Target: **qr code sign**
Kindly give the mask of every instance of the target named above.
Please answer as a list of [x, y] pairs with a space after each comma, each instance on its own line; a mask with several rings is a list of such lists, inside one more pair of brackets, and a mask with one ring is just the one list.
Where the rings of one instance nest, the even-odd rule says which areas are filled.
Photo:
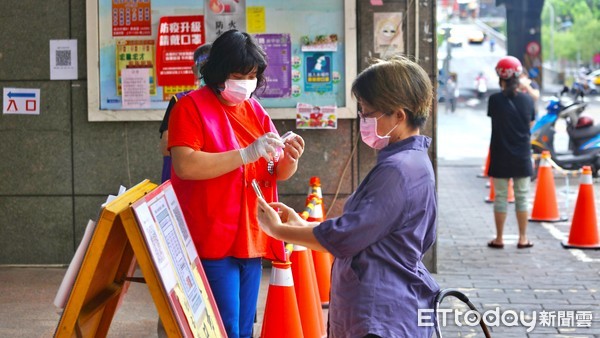
[[68, 50], [56, 50], [55, 57], [56, 55], [56, 66], [71, 66], [71, 50], [67, 49]]

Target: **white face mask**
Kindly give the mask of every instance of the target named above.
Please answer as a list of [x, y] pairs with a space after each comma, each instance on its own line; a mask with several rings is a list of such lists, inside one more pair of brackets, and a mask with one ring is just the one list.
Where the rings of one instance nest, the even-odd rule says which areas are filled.
[[226, 100], [232, 103], [238, 104], [250, 98], [251, 94], [255, 91], [257, 84], [257, 78], [250, 80], [241, 80], [229, 79], [225, 81], [224, 88], [221, 92], [221, 96]]
[[370, 147], [378, 150], [386, 147], [389, 143], [390, 138], [389, 134], [397, 127], [397, 125], [392, 128], [385, 136], [379, 136], [377, 133], [377, 120], [378, 120], [385, 115], [381, 115], [380, 117], [376, 118], [362, 118], [360, 122], [360, 127], [361, 137], [364, 143], [365, 143]]

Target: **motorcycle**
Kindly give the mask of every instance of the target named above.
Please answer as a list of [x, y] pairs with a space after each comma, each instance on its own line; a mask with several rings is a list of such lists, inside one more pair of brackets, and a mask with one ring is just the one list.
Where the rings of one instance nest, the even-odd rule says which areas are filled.
[[[578, 91], [573, 98], [563, 95], [569, 91], [566, 87], [558, 96], [551, 99], [546, 107], [547, 113], [538, 120], [531, 129], [531, 142], [533, 153], [538, 154], [547, 149], [550, 153], [552, 160], [563, 169], [572, 170], [577, 170], [585, 166], [591, 166], [593, 176], [597, 178], [600, 167], [600, 125], [594, 125], [593, 118], [586, 116], [580, 116], [588, 104], [583, 101], [583, 95]], [[566, 127], [569, 138], [568, 152], [557, 152], [554, 147], [555, 125], [559, 118], [565, 119]], [[533, 173], [536, 175], [537, 169]]]
[[584, 94], [585, 95], [594, 95], [598, 94], [598, 90], [596, 86], [592, 80], [587, 78], [586, 78], [573, 82], [573, 84], [571, 90], [571, 94], [575, 95], [579, 94], [580, 95]]

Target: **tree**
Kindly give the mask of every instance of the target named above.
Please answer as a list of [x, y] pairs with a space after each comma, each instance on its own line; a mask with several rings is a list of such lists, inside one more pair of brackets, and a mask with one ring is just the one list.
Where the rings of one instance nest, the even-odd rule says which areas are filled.
[[[594, 54], [600, 51], [600, 39], [596, 39], [600, 31], [600, 0], [546, 0], [542, 15], [542, 36], [543, 56], [546, 61], [550, 59], [550, 48], [546, 48], [550, 45], [550, 12], [549, 5], [553, 6], [555, 11], [554, 34], [554, 49], [556, 58], [574, 61], [581, 61], [584, 63], [590, 63]], [[568, 22], [572, 23], [572, 26], [564, 25]]]

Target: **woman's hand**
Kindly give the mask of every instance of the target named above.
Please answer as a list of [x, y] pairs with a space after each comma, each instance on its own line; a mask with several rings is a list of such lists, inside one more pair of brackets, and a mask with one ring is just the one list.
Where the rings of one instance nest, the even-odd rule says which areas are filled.
[[263, 199], [259, 197], [258, 200], [258, 206], [257, 215], [259, 224], [262, 230], [268, 235], [277, 239], [277, 228], [284, 225], [289, 226], [303, 227], [309, 224], [301, 218], [293, 209], [282, 203], [277, 202], [273, 203], [268, 203]]
[[305, 144], [303, 138], [299, 135], [293, 134], [290, 136], [285, 138], [284, 141], [285, 146], [283, 150], [284, 152], [284, 159], [293, 163], [298, 161], [304, 152], [304, 148]]
[[[281, 203], [267, 203], [263, 198], [258, 198], [257, 216], [259, 225], [266, 234], [274, 238], [290, 243], [298, 244], [314, 250], [328, 252], [318, 241], [313, 233], [313, 228], [320, 223], [314, 222], [310, 223], [304, 220], [291, 208]], [[278, 207], [279, 211], [274, 210]]]
[[284, 224], [292, 226], [305, 226], [308, 224], [299, 215], [295, 210], [282, 203], [278, 202], [268, 203], [272, 208], [278, 210], [279, 217]]
[[262, 230], [268, 235], [272, 237], [277, 238], [275, 234], [276, 228], [281, 225], [281, 220], [279, 215], [263, 198], [259, 197], [258, 200], [257, 214], [258, 222]]
[[278, 165], [276, 170], [278, 180], [286, 180], [290, 178], [296, 171], [298, 166], [298, 160], [302, 155], [304, 151], [305, 144], [303, 139], [301, 136], [292, 133], [290, 136], [284, 138], [283, 156]]
[[240, 149], [239, 153], [242, 158], [244, 164], [252, 163], [256, 161], [262, 157], [263, 158], [268, 161], [272, 160], [276, 151], [277, 147], [284, 147], [284, 143], [283, 143], [278, 135], [272, 132], [268, 132], [263, 135], [247, 147]]

